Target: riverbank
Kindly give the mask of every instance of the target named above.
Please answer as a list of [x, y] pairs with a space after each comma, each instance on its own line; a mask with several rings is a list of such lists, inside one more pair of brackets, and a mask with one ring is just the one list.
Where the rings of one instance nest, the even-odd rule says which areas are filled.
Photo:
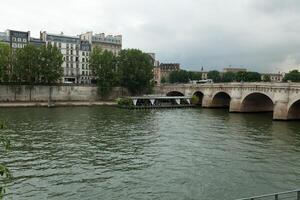
[[117, 103], [113, 101], [58, 101], [56, 102], [51, 102], [50, 106], [49, 106], [48, 102], [0, 102], [0, 108], [6, 108], [13, 107], [11, 108], [19, 107], [58, 107], [77, 106], [113, 106], [117, 105]]

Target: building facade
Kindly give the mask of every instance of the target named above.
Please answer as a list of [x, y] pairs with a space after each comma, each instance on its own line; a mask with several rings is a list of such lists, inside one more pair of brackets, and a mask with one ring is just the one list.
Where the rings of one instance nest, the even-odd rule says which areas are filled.
[[106, 50], [111, 52], [115, 55], [118, 55], [119, 53], [122, 49], [122, 35], [105, 35], [105, 33], [95, 34], [92, 33], [94, 32], [87, 32], [85, 33], [80, 35], [80, 39], [84, 41], [88, 41], [92, 46], [92, 49], [97, 47], [103, 49], [101, 50]]
[[265, 74], [261, 74], [261, 79], [264, 80], [265, 80], [265, 76], [268, 76], [269, 77], [271, 82], [282, 82], [284, 77], [284, 74], [280, 73], [263, 73]]
[[43, 41], [48, 45], [50, 44], [55, 47], [59, 48], [63, 56], [63, 63], [62, 65], [64, 74], [62, 81], [64, 83], [74, 83], [78, 84], [83, 83], [90, 83], [89, 79], [87, 78], [86, 74], [90, 74], [89, 71], [89, 66], [88, 62], [89, 62], [90, 49], [89, 44], [82, 43], [79, 36], [67, 36], [62, 33], [60, 34], [50, 34], [46, 32], [42, 32], [40, 37], [42, 41]]

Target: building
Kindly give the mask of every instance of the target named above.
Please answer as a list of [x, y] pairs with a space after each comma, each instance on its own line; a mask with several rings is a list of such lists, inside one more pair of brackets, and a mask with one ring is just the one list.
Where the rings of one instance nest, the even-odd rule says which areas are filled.
[[86, 62], [85, 58], [83, 59], [81, 50], [80, 49], [80, 38], [77, 36], [67, 36], [62, 33], [60, 34], [50, 34], [44, 31], [40, 33], [40, 37], [42, 41], [44, 41], [47, 45], [51, 44], [51, 45], [59, 48], [63, 56], [63, 63], [62, 65], [64, 74], [63, 77], [62, 82], [65, 83], [80, 83], [81, 70], [80, 70], [79, 66], [82, 66], [83, 63], [86, 70], [86, 65], [85, 67]]
[[42, 47], [40, 46], [46, 45], [46, 42], [45, 42], [39, 38], [36, 38], [30, 37], [30, 39], [29, 43], [37, 47]]
[[118, 55], [119, 53], [122, 49], [122, 35], [118, 35], [112, 36], [114, 35], [107, 35], [106, 37], [105, 33], [95, 34], [94, 35], [92, 31], [85, 33], [80, 35], [80, 39], [84, 41], [88, 41], [92, 46], [92, 49], [98, 47], [102, 49], [102, 50], [106, 50], [111, 52], [115, 55]]
[[175, 71], [179, 71], [180, 69], [180, 64], [178, 63], [161, 63], [159, 66], [161, 75], [161, 79], [162, 78], [168, 79], [171, 72]]
[[80, 66], [79, 64], [80, 72], [79, 83], [86, 84], [91, 84], [94, 79], [95, 79], [92, 73], [92, 71], [89, 65], [89, 61], [91, 50], [91, 44], [87, 41], [80, 40], [80, 47], [79, 58]]
[[280, 73], [263, 73], [265, 74], [261, 74], [261, 79], [264, 80], [265, 78], [265, 76], [268, 76], [269, 77], [271, 82], [282, 82], [284, 77], [284, 74]]
[[223, 71], [224, 73], [229, 72], [231, 72], [236, 73], [241, 71], [242, 72], [247, 72], [247, 69], [245, 68], [234, 68], [230, 67], [228, 68], [224, 68]]
[[162, 84], [161, 83], [161, 71], [160, 67], [154, 67], [153, 70], [153, 75], [154, 83], [158, 85]]

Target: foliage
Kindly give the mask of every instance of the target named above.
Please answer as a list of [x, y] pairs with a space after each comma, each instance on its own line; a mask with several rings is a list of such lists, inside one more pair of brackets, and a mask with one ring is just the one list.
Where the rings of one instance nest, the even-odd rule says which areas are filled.
[[188, 72], [184, 70], [177, 70], [179, 71], [174, 71], [170, 73], [169, 78], [169, 82], [172, 83], [188, 83], [189, 81], [189, 72]]
[[115, 86], [117, 81], [116, 66], [117, 62], [116, 58], [112, 52], [108, 51], [107, 50], [103, 51], [99, 48], [95, 48], [92, 53], [90, 59], [90, 65], [93, 71], [97, 78], [97, 82], [99, 91], [100, 94], [103, 98], [107, 96], [111, 90], [113, 86]]
[[23, 82], [32, 84], [37, 83], [52, 83], [56, 82], [62, 78], [63, 74], [63, 69], [61, 66], [63, 62], [63, 56], [58, 48], [50, 45], [46, 46], [39, 47], [29, 44], [24, 47], [13, 52], [8, 45], [0, 44], [0, 78], [2, 81], [6, 81]]
[[200, 72], [196, 72], [191, 71], [187, 72], [189, 73], [189, 79], [192, 80], [202, 80], [202, 73]]
[[161, 79], [161, 83], [166, 83], [167, 81], [165, 77], [162, 77]]
[[300, 82], [300, 72], [297, 70], [293, 70], [289, 72], [290, 73], [285, 74], [285, 76], [283, 80], [284, 81], [299, 82]]
[[247, 72], [241, 71], [236, 73], [236, 81], [241, 82], [260, 82], [261, 80], [261, 74], [257, 72]]
[[263, 75], [262, 81], [265, 82], [271, 82], [271, 80], [270, 75]]
[[16, 55], [16, 62], [14, 66], [14, 73], [16, 80], [14, 81], [22, 82], [33, 83], [39, 80], [40, 66], [40, 51], [35, 46], [28, 44], [30, 45], [26, 45], [24, 48], [18, 49], [17, 48]]
[[118, 105], [123, 106], [132, 106], [133, 104], [132, 99], [128, 98], [118, 98], [117, 101]]
[[232, 82], [236, 80], [236, 73], [232, 72], [225, 72], [222, 76], [221, 81], [224, 82]]
[[9, 45], [2, 43], [0, 43], [0, 81], [6, 80], [8, 79], [8, 75], [10, 63], [10, 59], [11, 55], [10, 53], [10, 49]]
[[191, 99], [191, 104], [195, 104], [193, 105], [199, 104], [199, 97], [197, 95], [193, 95]]
[[39, 71], [39, 75], [41, 78], [42, 82], [47, 83], [53, 83], [57, 82], [62, 78], [63, 74], [63, 69], [61, 66], [63, 62], [63, 56], [58, 48], [51, 45], [46, 45], [48, 46], [42, 46], [40, 50], [39, 48], [40, 54], [39, 64], [40, 68]]
[[220, 82], [221, 80], [221, 76], [219, 71], [215, 70], [211, 71], [209, 71], [207, 75], [207, 78], [210, 79], [211, 79], [215, 82]]
[[118, 74], [120, 85], [128, 89], [133, 95], [145, 92], [150, 92], [154, 84], [150, 81], [153, 79], [153, 71], [152, 73], [153, 67], [151, 61], [148, 55], [137, 49], [127, 49], [121, 51], [119, 55], [117, 60]]
[[[0, 134], [0, 144], [2, 144], [2, 145], [6, 150], [10, 148], [11, 144], [9, 139], [1, 134], [3, 133], [1, 131]], [[0, 175], [1, 177], [10, 178], [11, 176], [11, 174], [9, 170], [5, 165], [1, 164], [0, 165]], [[4, 187], [0, 186], [0, 198], [2, 198], [4, 193], [5, 193]], [[4, 122], [0, 122], [0, 131], [6, 128], [6, 126]]]

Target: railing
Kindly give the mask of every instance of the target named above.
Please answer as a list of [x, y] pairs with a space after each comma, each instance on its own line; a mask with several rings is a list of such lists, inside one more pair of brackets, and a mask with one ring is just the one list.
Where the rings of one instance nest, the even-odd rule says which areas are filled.
[[269, 194], [266, 195], [256, 196], [246, 198], [238, 199], [236, 200], [300, 200], [300, 189], [297, 190], [289, 191], [277, 193]]

